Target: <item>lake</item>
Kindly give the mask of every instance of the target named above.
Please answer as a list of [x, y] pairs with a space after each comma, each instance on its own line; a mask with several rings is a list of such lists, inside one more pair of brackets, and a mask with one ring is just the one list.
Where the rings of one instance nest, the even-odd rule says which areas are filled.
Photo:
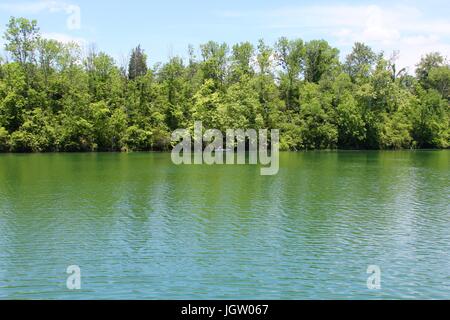
[[[450, 151], [400, 151], [396, 152], [358, 151], [281, 153], [279, 174], [275, 176], [261, 176], [259, 166], [245, 165], [173, 165], [169, 153], [94, 154], [0, 154], [0, 299], [349, 299], [369, 299], [450, 298]], [[75, 264], [81, 268], [81, 290], [68, 290], [66, 268]], [[381, 270], [381, 290], [369, 290], [367, 286], [367, 267], [376, 264]]]

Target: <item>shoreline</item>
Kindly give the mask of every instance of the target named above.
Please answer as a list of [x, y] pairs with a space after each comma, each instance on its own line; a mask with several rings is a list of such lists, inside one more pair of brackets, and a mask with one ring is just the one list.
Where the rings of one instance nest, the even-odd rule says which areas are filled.
[[[326, 149], [304, 150], [291, 150], [279, 151], [279, 153], [322, 153], [345, 152], [412, 152], [435, 151], [450, 151], [450, 148], [435, 149], [429, 148], [422, 149]], [[56, 154], [143, 154], [147, 153], [166, 154], [170, 154], [172, 151], [154, 151], [150, 150], [148, 151], [133, 151], [129, 152], [115, 151], [80, 151], [70, 152], [64, 151], [60, 152], [56, 151], [50, 152], [0, 152], [0, 156], [3, 155], [33, 155]], [[196, 152], [192, 152], [193, 155]]]

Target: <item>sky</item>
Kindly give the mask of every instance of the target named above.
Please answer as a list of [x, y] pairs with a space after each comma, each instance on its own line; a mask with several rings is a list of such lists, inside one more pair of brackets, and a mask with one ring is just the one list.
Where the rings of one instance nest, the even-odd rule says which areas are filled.
[[[422, 55], [437, 51], [450, 58], [450, 0], [404, 1], [304, 1], [282, 0], [275, 1], [253, 0], [189, 0], [166, 0], [162, 1], [126, 0], [0, 0], [0, 34], [4, 33], [6, 24], [10, 16], [36, 19], [44, 37], [56, 39], [63, 42], [74, 41], [84, 46], [95, 44], [98, 50], [106, 52], [115, 58], [119, 64], [124, 62], [132, 48], [140, 44], [146, 51], [150, 64], [167, 61], [170, 56], [187, 57], [188, 44], [197, 46], [210, 40], [232, 44], [244, 41], [255, 43], [261, 38], [271, 45], [280, 37], [301, 38], [307, 41], [313, 39], [324, 39], [340, 50], [342, 59], [349, 53], [355, 41], [365, 42], [378, 52], [383, 51], [389, 57], [395, 49], [399, 51], [398, 64], [412, 71]], [[0, 38], [0, 44], [3, 48], [4, 40]]]

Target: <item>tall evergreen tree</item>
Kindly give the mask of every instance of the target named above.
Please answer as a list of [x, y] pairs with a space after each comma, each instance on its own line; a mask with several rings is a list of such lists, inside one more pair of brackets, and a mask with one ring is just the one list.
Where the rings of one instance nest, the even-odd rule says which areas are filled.
[[133, 49], [131, 54], [128, 71], [128, 76], [130, 80], [136, 79], [137, 78], [146, 74], [148, 69], [146, 61], [147, 57], [143, 49], [142, 50], [139, 44], [137, 47]]

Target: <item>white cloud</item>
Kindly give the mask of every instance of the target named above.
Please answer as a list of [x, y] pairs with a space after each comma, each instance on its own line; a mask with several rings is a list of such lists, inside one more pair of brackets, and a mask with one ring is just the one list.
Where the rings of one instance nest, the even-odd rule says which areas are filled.
[[18, 13], [35, 14], [43, 12], [43, 11], [58, 12], [67, 10], [70, 5], [64, 2], [52, 0], [42, 0], [38, 1], [17, 3], [8, 3], [0, 4], [0, 10], [13, 12]]
[[450, 20], [441, 20], [426, 16], [417, 7], [393, 4], [388, 7], [376, 5], [323, 5], [284, 7], [268, 11], [230, 12], [224, 12], [222, 16], [229, 19], [252, 18], [260, 22], [270, 29], [277, 30], [278, 34], [296, 35], [300, 36], [308, 34], [314, 37], [327, 39], [331, 43], [348, 51], [354, 42], [358, 41], [367, 43], [377, 50], [384, 51], [388, 55], [395, 50], [400, 50], [398, 64], [409, 67], [411, 71], [422, 55], [432, 51], [438, 51], [445, 55], [450, 57]]
[[48, 7], [48, 2], [46, 1], [42, 1], [38, 2], [16, 3], [6, 3], [0, 4], [0, 10], [5, 11], [16, 13], [35, 14], [47, 9]]
[[61, 1], [53, 0], [39, 0], [33, 2], [11, 3], [6, 3], [0, 4], [0, 10], [10, 12], [16, 14], [38, 14], [47, 11], [51, 13], [65, 13], [68, 17], [66, 23], [68, 29], [71, 30], [80, 29], [81, 26], [80, 21], [80, 13], [81, 11], [79, 6]]

